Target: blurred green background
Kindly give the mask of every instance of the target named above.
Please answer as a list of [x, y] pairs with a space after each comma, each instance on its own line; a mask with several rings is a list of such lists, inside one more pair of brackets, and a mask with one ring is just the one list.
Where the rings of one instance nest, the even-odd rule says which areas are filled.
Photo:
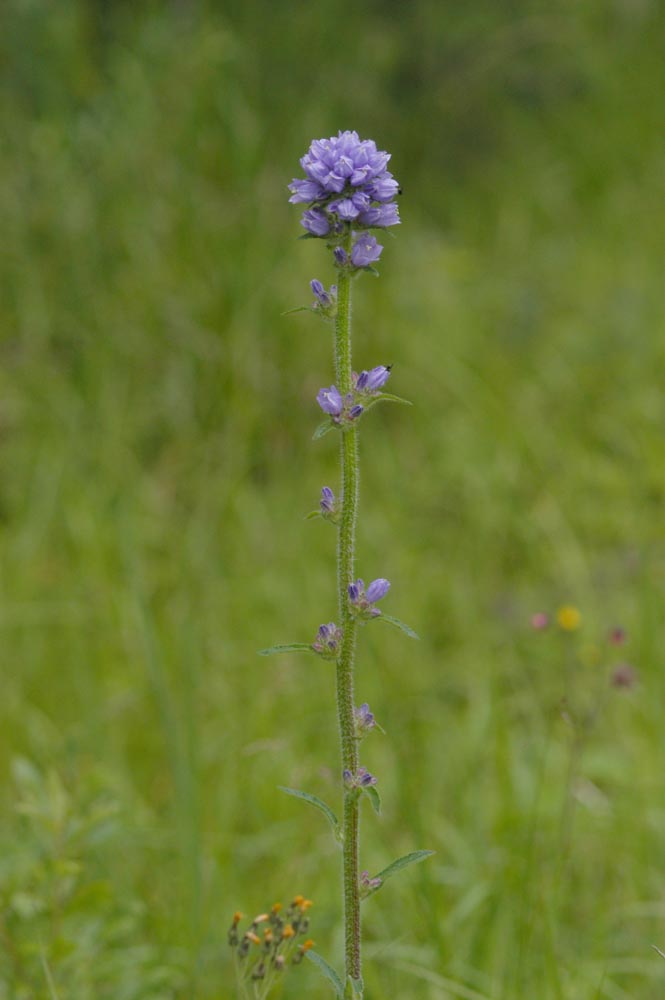
[[[0, 702], [0, 996], [4, 1000], [226, 1000], [234, 993], [225, 933], [235, 908], [250, 914], [299, 891], [314, 899], [311, 930], [319, 951], [340, 965], [339, 857], [322, 817], [275, 789], [295, 785], [335, 802], [338, 761], [331, 667], [311, 657], [258, 658], [255, 650], [275, 642], [306, 640], [335, 613], [334, 535], [328, 524], [303, 521], [324, 484], [338, 487], [334, 436], [312, 443], [318, 388], [332, 381], [330, 330], [316, 316], [283, 312], [310, 301], [309, 278], [333, 279], [323, 243], [297, 242], [299, 214], [286, 190], [311, 139], [352, 127], [393, 153], [403, 224], [386, 243], [380, 276], [355, 285], [356, 367], [393, 363], [392, 390], [414, 401], [414, 408], [378, 407], [363, 426], [359, 573], [393, 581], [384, 607], [418, 629], [419, 643], [375, 625], [362, 633], [357, 688], [388, 732], [365, 745], [362, 759], [380, 779], [385, 815], [364, 817], [363, 866], [375, 872], [402, 852], [432, 847], [437, 857], [401, 876], [365, 905], [367, 997], [427, 1000], [655, 1000], [663, 995], [665, 964], [650, 945], [665, 947], [665, 830], [662, 649], [664, 565], [665, 7], [656, 0], [468, 0], [168, 3], [3, 0], [1, 23], [0, 480], [2, 696]], [[530, 615], [569, 603], [581, 609], [581, 630], [533, 632]], [[283, 996], [329, 996], [313, 966], [290, 974]], [[640, 683], [624, 692], [610, 686], [611, 672], [624, 659], [636, 666]], [[629, 633], [623, 648], [605, 641], [616, 624]]]

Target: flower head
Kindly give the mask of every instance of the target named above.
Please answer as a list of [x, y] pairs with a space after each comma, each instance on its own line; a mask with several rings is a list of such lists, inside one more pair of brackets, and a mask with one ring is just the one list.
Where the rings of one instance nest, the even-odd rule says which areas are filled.
[[581, 626], [581, 613], [577, 607], [570, 605], [564, 605], [557, 610], [556, 617], [557, 623], [562, 630], [567, 631], [576, 631]]
[[326, 659], [336, 659], [342, 638], [342, 632], [333, 621], [330, 623], [320, 625], [315, 639], [312, 645], [312, 649]]
[[378, 876], [370, 878], [368, 870], [364, 870], [361, 874], [360, 879], [360, 886], [361, 896], [364, 897], [368, 895], [373, 891], [381, 887], [382, 883], [382, 879]]
[[359, 766], [355, 773], [347, 769], [344, 770], [343, 775], [344, 782], [347, 788], [354, 789], [369, 787], [377, 784], [377, 778], [372, 775], [364, 766]]
[[381, 614], [380, 610], [372, 606], [385, 596], [390, 588], [390, 582], [384, 578], [377, 578], [369, 584], [366, 590], [362, 579], [358, 579], [348, 586], [348, 595], [353, 609], [363, 617], [375, 617]]
[[[299, 160], [306, 177], [294, 179], [289, 186], [291, 203], [308, 205], [300, 222], [310, 235], [331, 238], [338, 267], [349, 263], [346, 252], [340, 244], [351, 229], [382, 228], [399, 224], [399, 210], [393, 200], [399, 192], [399, 184], [387, 169], [390, 156], [387, 152], [378, 150], [373, 140], [361, 140], [355, 131], [340, 131], [337, 136], [312, 141], [308, 152]], [[356, 240], [351, 256], [351, 264], [356, 268], [366, 268], [378, 260], [382, 249], [372, 237], [368, 244], [365, 234], [354, 233]]]
[[367, 732], [376, 726], [376, 719], [371, 711], [368, 703], [364, 703], [359, 707], [354, 709], [354, 728], [356, 737], [361, 738]]
[[547, 628], [551, 622], [548, 614], [544, 612], [535, 612], [531, 618], [531, 625], [534, 630], [541, 631]]

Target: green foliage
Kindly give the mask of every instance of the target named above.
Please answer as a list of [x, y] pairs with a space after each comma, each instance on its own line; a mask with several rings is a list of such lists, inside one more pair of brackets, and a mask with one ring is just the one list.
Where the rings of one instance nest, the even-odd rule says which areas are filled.
[[279, 789], [287, 794], [300, 799], [312, 805], [324, 814], [328, 820], [332, 828], [336, 840], [340, 843], [343, 838], [341, 828], [339, 822], [332, 809], [322, 800], [316, 796], [305, 792], [279, 785]]
[[322, 975], [332, 986], [337, 997], [343, 999], [345, 994], [344, 990], [344, 986], [339, 976], [335, 970], [322, 956], [315, 952], [310, 950], [306, 955], [307, 959], [311, 962], [318, 968]]
[[0, 997], [21, 1000], [48, 994], [53, 998], [67, 994], [83, 998], [110, 998], [126, 1000], [164, 1000], [182, 985], [182, 971], [164, 960], [157, 949], [141, 943], [147, 912], [137, 900], [120, 896], [104, 873], [105, 863], [119, 840], [120, 805], [97, 775], [91, 774], [74, 796], [54, 769], [43, 773], [24, 757], [13, 761], [13, 775], [17, 791], [16, 812], [20, 818], [14, 840], [2, 842], [0, 874]]
[[[358, 690], [391, 735], [362, 745], [382, 790], [384, 822], [374, 825], [364, 864], [373, 871], [427, 842], [438, 854], [365, 908], [366, 995], [566, 1000], [581, 997], [662, 999], [662, 884], [662, 645], [665, 332], [663, 328], [663, 5], [655, 2], [440, 0], [354, 4], [60, 2], [4, 0], [0, 38], [0, 215], [4, 223], [0, 267], [0, 623], [3, 663], [0, 709], [0, 893], [11, 942], [0, 947], [0, 996], [33, 1000], [49, 995], [42, 954], [60, 1000], [165, 996], [185, 1000], [225, 998], [230, 979], [224, 935], [233, 914], [297, 890], [316, 900], [318, 948], [337, 955], [339, 854], [317, 819], [275, 792], [278, 783], [331, 791], [339, 766], [331, 706], [333, 675], [305, 657], [260, 658], [255, 650], [335, 617], [333, 534], [303, 517], [330, 476], [330, 448], [311, 446], [318, 388], [331, 383], [329, 332], [313, 316], [280, 314], [304, 296], [312, 276], [330, 282], [323, 247], [298, 241], [298, 215], [285, 190], [311, 137], [354, 126], [389, 150], [403, 190], [399, 236], [386, 244], [378, 282], [364, 276], [355, 314], [357, 368], [392, 362], [391, 386], [414, 407], [379, 407], [361, 427], [361, 448], [373, 451], [361, 483], [361, 565], [392, 580], [390, 604], [423, 638], [407, 647], [391, 628], [362, 630]], [[560, 704], [585, 689], [603, 689], [603, 706], [581, 754]], [[578, 636], [532, 634], [529, 615], [567, 602], [579, 604], [585, 620]], [[284, 998], [328, 995], [308, 964], [285, 985]], [[641, 682], [626, 692], [610, 688], [606, 678], [624, 657], [634, 663]], [[39, 792], [9, 779], [17, 755], [34, 762]], [[620, 651], [598, 641], [613, 624], [625, 625], [630, 641]], [[55, 837], [62, 814], [70, 833]]]

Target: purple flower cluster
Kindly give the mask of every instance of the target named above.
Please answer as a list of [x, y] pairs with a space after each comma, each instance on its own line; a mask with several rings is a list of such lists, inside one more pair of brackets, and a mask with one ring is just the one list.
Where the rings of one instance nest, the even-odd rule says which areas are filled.
[[377, 784], [377, 778], [372, 775], [364, 766], [359, 766], [355, 774], [348, 769], [343, 770], [343, 776], [344, 782], [347, 787], [352, 789], [359, 788], [363, 788]]
[[374, 890], [378, 888], [382, 885], [382, 880], [379, 876], [373, 877], [369, 877], [369, 871], [365, 870], [361, 873], [360, 880], [361, 893], [367, 895], [369, 890]]
[[337, 266], [347, 266], [347, 253], [339, 244], [352, 226], [354, 240], [350, 255], [351, 264], [356, 268], [369, 267], [380, 258], [382, 248], [373, 237], [361, 231], [368, 228], [385, 228], [400, 223], [398, 207], [393, 200], [399, 192], [398, 183], [386, 168], [391, 154], [378, 150], [373, 140], [361, 140], [355, 131], [340, 131], [337, 136], [313, 141], [300, 162], [306, 177], [292, 180], [290, 202], [308, 204], [300, 223], [311, 236], [329, 238], [338, 245], [334, 248]]
[[351, 605], [356, 612], [364, 617], [378, 617], [382, 612], [373, 606], [378, 601], [384, 598], [390, 588], [390, 582], [383, 578], [377, 578], [369, 584], [366, 590], [363, 580], [359, 579], [348, 586], [348, 592]]
[[317, 395], [317, 401], [322, 410], [331, 416], [335, 423], [351, 422], [359, 417], [364, 409], [361, 399], [366, 402], [369, 397], [377, 394], [390, 376], [390, 366], [379, 365], [368, 371], [363, 369], [359, 375], [353, 374], [353, 391], [348, 393], [343, 397], [335, 385], [320, 389]]
[[336, 659], [342, 638], [342, 631], [334, 622], [320, 625], [315, 639], [312, 645], [312, 649], [326, 659]]

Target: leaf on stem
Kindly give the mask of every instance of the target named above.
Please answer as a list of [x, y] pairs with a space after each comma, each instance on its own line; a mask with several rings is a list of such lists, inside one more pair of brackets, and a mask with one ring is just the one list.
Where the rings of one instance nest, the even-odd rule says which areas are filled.
[[358, 997], [361, 1000], [363, 996], [364, 986], [362, 978], [358, 979], [353, 979], [351, 976], [347, 977], [346, 989], [344, 993], [344, 1000], [357, 1000]]
[[321, 511], [317, 510], [313, 510], [304, 516], [304, 520], [309, 520], [322, 517]]
[[374, 810], [377, 815], [381, 815], [381, 798], [376, 786], [370, 785], [363, 789], [364, 792], [369, 799]]
[[281, 313], [282, 317], [288, 316], [302, 311], [312, 311], [308, 307], [302, 306], [298, 306], [300, 307], [295, 307], [285, 311]]
[[324, 802], [316, 796], [302, 791], [283, 786], [278, 786], [278, 788], [287, 794], [300, 799], [312, 805], [321, 811], [326, 817], [330, 823], [336, 839], [341, 843], [343, 840], [343, 834], [338, 820], [331, 808]]
[[326, 419], [317, 427], [313, 435], [313, 440], [317, 440], [326, 434], [336, 426], [331, 419]]
[[345, 994], [344, 987], [340, 978], [334, 968], [321, 956], [315, 951], [310, 950], [306, 952], [306, 958], [314, 964], [319, 970], [324, 978], [327, 979], [334, 989], [338, 1000], [344, 1000]]
[[267, 656], [280, 653], [299, 652], [314, 652], [311, 644], [303, 643], [293, 643], [289, 644], [279, 644], [259, 651], [259, 655]]
[[410, 401], [391, 393], [387, 393], [381, 392], [376, 398], [376, 402], [389, 401], [411, 406], [414, 405]]
[[377, 874], [374, 878], [382, 880], [380, 884], [366, 892], [364, 899], [378, 891], [386, 880], [408, 866], [418, 863], [436, 852], [429, 850], [419, 850], [405, 855], [393, 862]]
[[380, 621], [382, 620], [404, 632], [408, 636], [415, 639], [419, 639], [419, 635], [409, 626], [397, 618], [382, 612], [381, 615], [376, 616], [375, 620]]

